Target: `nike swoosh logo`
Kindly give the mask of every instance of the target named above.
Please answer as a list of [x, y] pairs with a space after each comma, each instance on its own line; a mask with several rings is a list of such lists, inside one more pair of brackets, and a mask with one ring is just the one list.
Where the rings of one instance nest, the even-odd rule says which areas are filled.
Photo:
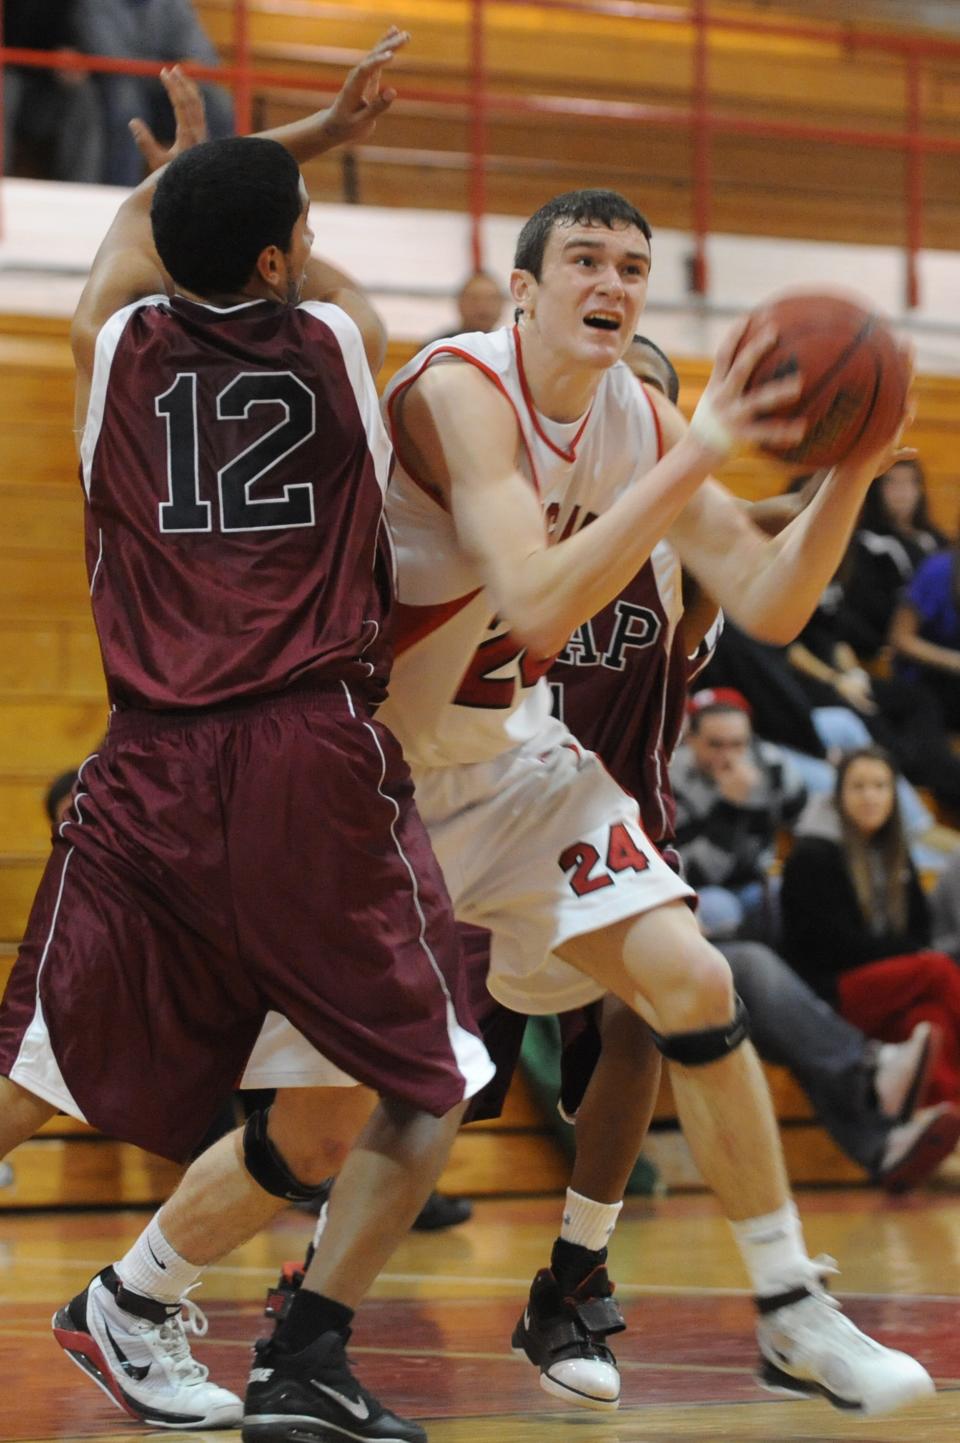
[[147, 1248], [154, 1263], [160, 1270], [167, 1271], [167, 1265], [159, 1260], [151, 1246], [148, 1239], [145, 1239]]
[[121, 1368], [124, 1373], [135, 1381], [143, 1381], [147, 1376], [150, 1370], [150, 1364], [141, 1367], [133, 1364], [121, 1350], [111, 1332], [108, 1325], [104, 1323], [106, 1335]]
[[370, 1416], [368, 1405], [362, 1400], [351, 1399], [343, 1395], [336, 1390], [315, 1380], [310, 1379], [314, 1386], [321, 1392], [329, 1396], [355, 1418], [361, 1421], [367, 1420]]

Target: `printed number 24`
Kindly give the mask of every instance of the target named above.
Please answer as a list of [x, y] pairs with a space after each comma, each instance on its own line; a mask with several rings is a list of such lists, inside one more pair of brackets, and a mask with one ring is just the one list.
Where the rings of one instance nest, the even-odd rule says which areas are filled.
[[624, 823], [615, 823], [610, 829], [605, 859], [602, 865], [600, 851], [591, 843], [577, 842], [565, 849], [557, 860], [562, 871], [571, 873], [569, 883], [575, 894], [581, 896], [615, 884], [615, 875], [629, 870], [639, 873], [649, 869], [649, 859], [633, 840]]

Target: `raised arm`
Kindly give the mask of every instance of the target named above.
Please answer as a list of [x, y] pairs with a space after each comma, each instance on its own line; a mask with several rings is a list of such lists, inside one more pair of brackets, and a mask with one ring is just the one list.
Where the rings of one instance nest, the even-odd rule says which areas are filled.
[[[843, 558], [870, 482], [896, 459], [903, 459], [913, 451], [898, 446], [899, 433], [909, 419], [909, 412], [899, 419], [883, 449], [859, 462], [837, 466], [827, 476], [807, 506], [774, 537], [766, 536], [725, 488], [714, 481], [703, 487], [679, 518], [670, 535], [685, 567], [736, 623], [758, 639], [776, 645], [786, 645], [800, 632]], [[683, 437], [685, 422], [675, 411], [671, 423], [671, 440]]]
[[[164, 164], [207, 137], [202, 98], [197, 87], [177, 65], [160, 73], [173, 108], [177, 132], [171, 149], [161, 148], [146, 123], [136, 119], [130, 127], [151, 173], [121, 205], [97, 253], [72, 324], [71, 339], [77, 371], [76, 424], [79, 429], [86, 414], [97, 334], [108, 318], [124, 306], [147, 295], [172, 292], [172, 283], [153, 247], [150, 219], [151, 200]], [[382, 87], [383, 69], [410, 37], [393, 26], [350, 73], [332, 105], [308, 118], [262, 134], [283, 144], [300, 163], [335, 147], [365, 138], [395, 98], [396, 91]], [[304, 291], [305, 298], [332, 301], [348, 312], [360, 328], [372, 369], [379, 369], [385, 350], [385, 332], [376, 313], [360, 287], [343, 272], [316, 257], [308, 265]]]
[[612, 507], [580, 532], [550, 546], [538, 497], [517, 466], [519, 438], [517, 421], [508, 402], [474, 366], [449, 362], [430, 367], [407, 393], [395, 418], [398, 454], [406, 466], [446, 496], [462, 549], [473, 559], [500, 615], [534, 656], [544, 658], [559, 652], [575, 629], [616, 597], [635, 575], [676, 516], [718, 462], [715, 437], [721, 429], [745, 437], [758, 434], [797, 435], [797, 425], [756, 419], [797, 390], [793, 377], [745, 397], [743, 393], [749, 375], [775, 338], [771, 332], [752, 341], [735, 360], [736, 334], [721, 351], [708, 390], [710, 417], [697, 423], [638, 484], [627, 488]]
[[[821, 470], [810, 477], [800, 491], [781, 494], [751, 502], [739, 502], [752, 522], [764, 535], [775, 536], [803, 510], [820, 488], [828, 473]], [[684, 642], [688, 656], [694, 655], [719, 614], [720, 607], [688, 571], [683, 573], [683, 613], [682, 622]]]

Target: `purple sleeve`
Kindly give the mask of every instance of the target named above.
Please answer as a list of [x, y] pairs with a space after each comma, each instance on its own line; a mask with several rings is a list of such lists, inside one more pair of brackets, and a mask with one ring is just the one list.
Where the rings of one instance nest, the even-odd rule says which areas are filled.
[[928, 624], [933, 622], [942, 608], [944, 601], [944, 586], [949, 583], [950, 571], [950, 555], [937, 555], [924, 562], [918, 569], [904, 590], [903, 597], [918, 615], [922, 622]]

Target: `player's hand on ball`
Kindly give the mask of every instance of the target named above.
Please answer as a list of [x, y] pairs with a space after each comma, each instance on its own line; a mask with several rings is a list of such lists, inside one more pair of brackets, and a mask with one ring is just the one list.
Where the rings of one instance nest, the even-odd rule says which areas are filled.
[[383, 69], [392, 62], [397, 51], [409, 42], [410, 34], [392, 25], [366, 56], [349, 72], [338, 95], [324, 117], [323, 128], [330, 147], [363, 140], [372, 132], [378, 119], [391, 105], [397, 93], [392, 87], [381, 88]]
[[765, 328], [740, 344], [748, 323], [745, 319], [728, 333], [718, 352], [710, 378], [691, 421], [691, 432], [702, 445], [715, 452], [719, 464], [743, 444], [787, 449], [803, 440], [807, 423], [801, 418], [784, 419], [772, 414], [795, 401], [802, 391], [804, 378], [798, 372], [746, 390], [751, 378], [763, 356], [776, 344], [777, 334], [774, 328]]
[[916, 397], [913, 388], [915, 369], [915, 350], [912, 343], [904, 342], [899, 346], [908, 368], [910, 380], [905, 399], [903, 412], [886, 444], [874, 453], [857, 461], [852, 467], [859, 475], [868, 470], [872, 478], [885, 474], [895, 463], [915, 459], [919, 453], [915, 447], [903, 444], [903, 436], [911, 427], [916, 417]]
[[161, 71], [160, 78], [172, 106], [175, 120], [175, 137], [171, 146], [165, 147], [159, 143], [148, 125], [140, 118], [131, 119], [129, 129], [150, 173], [173, 160], [176, 156], [208, 138], [204, 102], [198, 85], [182, 71], [178, 64]]

